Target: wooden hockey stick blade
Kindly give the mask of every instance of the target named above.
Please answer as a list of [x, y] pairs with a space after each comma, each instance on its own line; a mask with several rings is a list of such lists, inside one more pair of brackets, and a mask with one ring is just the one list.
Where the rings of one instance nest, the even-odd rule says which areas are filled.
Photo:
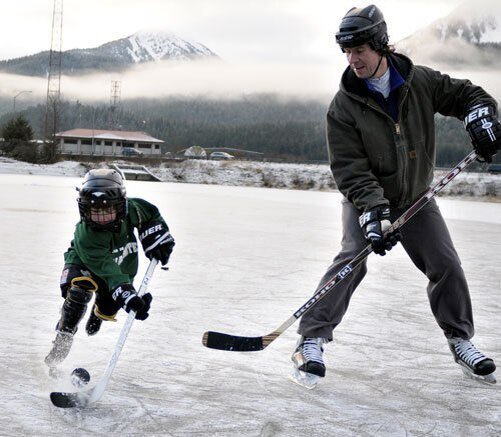
[[204, 333], [202, 341], [203, 345], [209, 348], [214, 349], [230, 351], [238, 351], [242, 352], [249, 351], [256, 351], [263, 350], [265, 346], [263, 344], [263, 337], [249, 337], [235, 336], [228, 334], [217, 332], [209, 331]]
[[204, 346], [212, 349], [241, 352], [248, 352], [259, 351], [264, 349], [284, 332], [287, 328], [293, 324], [296, 319], [295, 317], [290, 317], [286, 322], [281, 325], [278, 329], [264, 336], [256, 337], [237, 336], [218, 332], [208, 331], [203, 334], [202, 342]]

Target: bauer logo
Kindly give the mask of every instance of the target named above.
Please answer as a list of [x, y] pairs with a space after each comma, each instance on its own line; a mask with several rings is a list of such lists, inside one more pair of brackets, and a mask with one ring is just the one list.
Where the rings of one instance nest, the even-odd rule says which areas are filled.
[[158, 225], [152, 227], [146, 230], [140, 234], [140, 238], [141, 240], [150, 235], [163, 229], [163, 225], [162, 224], [158, 224]]
[[468, 124], [484, 116], [488, 116], [490, 114], [489, 107], [487, 106], [485, 107], [477, 108], [477, 109], [469, 113], [465, 119], [465, 123]]

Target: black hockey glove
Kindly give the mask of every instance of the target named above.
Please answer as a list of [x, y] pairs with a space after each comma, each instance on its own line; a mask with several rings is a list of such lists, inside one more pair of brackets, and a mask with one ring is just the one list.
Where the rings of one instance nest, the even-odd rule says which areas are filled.
[[149, 316], [148, 312], [150, 308], [152, 296], [149, 292], [140, 297], [138, 295], [132, 284], [125, 283], [119, 285], [112, 290], [112, 297], [126, 312], [135, 311], [136, 313], [135, 319], [144, 320]]
[[154, 258], [161, 262], [162, 265], [166, 265], [173, 250], [175, 242], [166, 225], [160, 221], [150, 221], [139, 229], [139, 237], [146, 256], [150, 259]]
[[478, 155], [486, 162], [492, 162], [492, 158], [501, 147], [501, 125], [497, 117], [495, 108], [490, 105], [484, 105], [480, 104], [474, 106], [468, 110], [468, 113], [464, 120], [465, 127], [471, 139], [474, 148]]
[[388, 251], [401, 239], [401, 235], [398, 229], [390, 233], [384, 233], [391, 226], [390, 215], [390, 208], [387, 206], [378, 206], [360, 215], [359, 220], [360, 225], [364, 233], [366, 240], [371, 243], [373, 251], [378, 254], [383, 256]]

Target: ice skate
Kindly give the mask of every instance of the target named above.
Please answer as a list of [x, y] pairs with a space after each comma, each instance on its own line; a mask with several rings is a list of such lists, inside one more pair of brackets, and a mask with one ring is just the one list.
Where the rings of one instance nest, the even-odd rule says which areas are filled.
[[73, 334], [65, 332], [58, 331], [51, 350], [45, 358], [45, 363], [49, 368], [49, 375], [52, 377], [57, 377], [57, 365], [61, 363], [68, 355], [70, 351], [73, 341]]
[[448, 340], [449, 346], [455, 361], [459, 364], [464, 375], [474, 380], [488, 384], [494, 384], [497, 382], [494, 374], [496, 368], [494, 361], [478, 351], [471, 341], [459, 338], [453, 338]]
[[99, 330], [100, 330], [101, 326], [103, 320], [96, 315], [95, 312], [95, 307], [91, 312], [91, 313], [85, 327], [86, 333], [90, 336], [96, 335]]
[[323, 349], [322, 345], [326, 342], [325, 339], [319, 337], [315, 338], [308, 338], [300, 337], [296, 349], [291, 358], [293, 363], [293, 370], [289, 378], [294, 382], [306, 388], [311, 389], [315, 388], [321, 378], [325, 376], [325, 365], [323, 361]]

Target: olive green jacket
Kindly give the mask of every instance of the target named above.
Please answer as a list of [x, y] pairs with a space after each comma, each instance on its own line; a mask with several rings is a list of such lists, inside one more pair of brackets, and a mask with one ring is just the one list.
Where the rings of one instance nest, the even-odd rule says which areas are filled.
[[76, 226], [73, 239], [70, 247], [64, 255], [65, 264], [75, 264], [85, 267], [95, 275], [104, 280], [110, 289], [124, 283], [132, 283], [138, 269], [138, 245], [134, 232], [134, 228], [140, 228], [152, 220], [158, 220], [167, 226], [156, 207], [143, 199], [135, 198], [128, 198], [127, 203], [127, 212], [126, 217], [122, 222], [120, 232], [115, 232], [99, 230], [94, 230], [82, 220]]
[[333, 175], [339, 190], [354, 206], [363, 211], [383, 204], [401, 208], [409, 205], [428, 189], [432, 181], [435, 161], [435, 132], [434, 115], [438, 113], [462, 119], [469, 108], [478, 103], [489, 103], [497, 107], [496, 101], [480, 87], [473, 85], [470, 81], [451, 78], [447, 75], [423, 66], [416, 66], [405, 56], [393, 53], [389, 57], [406, 82], [398, 90], [399, 115], [397, 123], [381, 107], [369, 93], [364, 81], [357, 78], [350, 68], [346, 69], [342, 77], [340, 87], [331, 104], [327, 116], [327, 135], [330, 164]]

